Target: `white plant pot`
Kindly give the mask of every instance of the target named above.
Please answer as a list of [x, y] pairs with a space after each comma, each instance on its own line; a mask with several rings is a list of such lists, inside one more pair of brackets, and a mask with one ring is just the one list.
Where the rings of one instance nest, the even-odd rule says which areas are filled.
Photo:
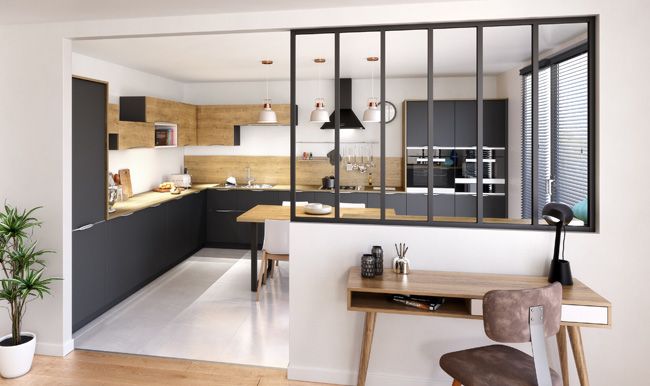
[[[35, 334], [28, 332], [21, 332], [21, 336], [30, 336], [33, 338], [29, 341], [16, 346], [0, 346], [0, 375], [4, 378], [15, 378], [23, 375], [30, 371], [35, 353], [36, 342], [36, 338]], [[11, 333], [0, 338], [0, 342], [11, 337]]]

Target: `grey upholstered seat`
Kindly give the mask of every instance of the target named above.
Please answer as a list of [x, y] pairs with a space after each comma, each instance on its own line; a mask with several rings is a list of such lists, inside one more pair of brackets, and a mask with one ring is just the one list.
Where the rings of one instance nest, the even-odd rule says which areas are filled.
[[[533, 342], [534, 358], [523, 352], [509, 346], [495, 345], [453, 352], [443, 355], [440, 360], [440, 367], [455, 379], [454, 385], [475, 386], [538, 386], [538, 375], [544, 385], [557, 386], [562, 384], [561, 376], [547, 366], [545, 343], [547, 337], [556, 335], [559, 330], [562, 298], [562, 287], [558, 282], [542, 288], [519, 290], [499, 290], [486, 293], [483, 300], [483, 316], [485, 333], [492, 340], [503, 343], [516, 343]], [[538, 314], [542, 308], [543, 315]]]
[[[536, 386], [537, 382], [533, 358], [527, 354], [509, 346], [501, 345], [494, 345], [460, 351], [443, 355], [440, 360], [440, 365], [443, 370], [466, 386]], [[551, 370], [552, 386], [562, 386], [562, 379], [555, 371]]]

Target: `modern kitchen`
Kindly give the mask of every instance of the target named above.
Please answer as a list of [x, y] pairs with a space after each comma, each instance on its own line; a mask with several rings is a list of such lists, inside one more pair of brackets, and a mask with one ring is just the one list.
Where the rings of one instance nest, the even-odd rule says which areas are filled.
[[[308, 222], [342, 218], [367, 224], [378, 220], [417, 226], [429, 222], [458, 227], [481, 219], [482, 224], [522, 226], [540, 217], [524, 207], [530, 193], [523, 182], [534, 141], [521, 129], [530, 126], [530, 96], [525, 92], [533, 57], [548, 58], [587, 46], [587, 23], [571, 23], [541, 26], [539, 52], [531, 53], [531, 26], [497, 26], [483, 28], [481, 70], [477, 66], [477, 36], [475, 28], [424, 29], [292, 35], [287, 31], [76, 40], [72, 42], [73, 221], [72, 322], [76, 348], [285, 368], [289, 365], [290, 314], [289, 305], [290, 260], [265, 249], [265, 222], [293, 214]], [[584, 227], [589, 218], [576, 216], [569, 226]], [[479, 139], [477, 116], [483, 117]], [[550, 177], [539, 182], [551, 186]]]

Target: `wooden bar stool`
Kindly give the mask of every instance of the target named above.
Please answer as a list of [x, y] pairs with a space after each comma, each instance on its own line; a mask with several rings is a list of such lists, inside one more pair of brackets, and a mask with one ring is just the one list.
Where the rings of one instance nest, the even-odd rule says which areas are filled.
[[454, 379], [452, 386], [558, 386], [562, 385], [561, 377], [553, 370], [549, 368], [546, 350], [546, 338], [557, 334], [560, 326], [562, 287], [558, 282], [542, 288], [519, 290], [498, 290], [487, 292], [483, 300], [483, 316], [485, 333], [492, 340], [502, 343], [517, 343], [532, 342], [533, 357], [512, 347], [503, 345], [494, 345], [448, 353], [440, 357], [440, 367]]

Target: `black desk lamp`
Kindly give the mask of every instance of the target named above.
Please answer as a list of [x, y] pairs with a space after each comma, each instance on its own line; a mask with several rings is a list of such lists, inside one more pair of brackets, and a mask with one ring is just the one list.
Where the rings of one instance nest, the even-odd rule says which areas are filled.
[[552, 283], [557, 281], [564, 285], [572, 285], [573, 283], [569, 261], [564, 259], [564, 244], [562, 251], [562, 260], [559, 259], [560, 241], [562, 234], [564, 228], [564, 239], [566, 239], [566, 226], [574, 217], [571, 208], [566, 204], [552, 202], [545, 205], [542, 212], [542, 216], [549, 225], [556, 225], [556, 230], [555, 243], [553, 259], [550, 266], [548, 281]]

